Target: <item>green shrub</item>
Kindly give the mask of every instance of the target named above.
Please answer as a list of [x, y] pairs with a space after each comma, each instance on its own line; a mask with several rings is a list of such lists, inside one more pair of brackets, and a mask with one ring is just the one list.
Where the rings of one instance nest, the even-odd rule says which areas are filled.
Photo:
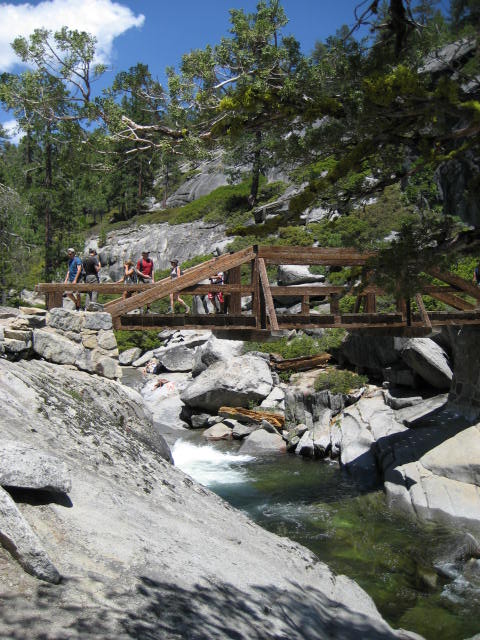
[[324, 333], [321, 337], [314, 337], [304, 334], [297, 336], [292, 339], [285, 337], [267, 343], [249, 342], [245, 342], [243, 348], [244, 353], [255, 351], [266, 353], [276, 353], [285, 359], [310, 356], [325, 352], [331, 352], [339, 347], [346, 332], [341, 329], [326, 329]]
[[314, 385], [315, 391], [329, 390], [332, 394], [346, 393], [364, 386], [368, 383], [368, 379], [366, 376], [357, 374], [348, 370], [333, 369], [333, 368], [319, 374], [315, 381]]
[[142, 349], [142, 351], [146, 351], [157, 348], [161, 345], [161, 341], [158, 337], [158, 331], [151, 330], [149, 331], [130, 331], [118, 330], [114, 332], [117, 342], [119, 353], [134, 347], [138, 347]]

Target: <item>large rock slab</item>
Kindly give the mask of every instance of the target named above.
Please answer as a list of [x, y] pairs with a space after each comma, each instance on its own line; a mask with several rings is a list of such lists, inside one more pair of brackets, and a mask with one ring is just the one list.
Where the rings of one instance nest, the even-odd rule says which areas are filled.
[[190, 407], [206, 410], [211, 413], [216, 413], [221, 406], [246, 407], [252, 402], [259, 403], [268, 396], [273, 386], [273, 382], [269, 366], [263, 359], [248, 355], [233, 358], [227, 362], [222, 360], [216, 362], [194, 379], [181, 394], [181, 400]]
[[426, 382], [430, 385], [438, 389], [448, 390], [451, 384], [453, 373], [450, 367], [446, 352], [434, 341], [427, 338], [414, 338], [407, 341], [403, 348], [401, 353], [403, 361], [410, 367]]
[[44, 549], [42, 544], [18, 509], [15, 503], [7, 492], [0, 487], [0, 541], [5, 548], [9, 550], [13, 557], [17, 559], [25, 571], [42, 580], [55, 584], [60, 582], [61, 576]]
[[63, 461], [36, 448], [17, 441], [0, 441], [0, 485], [5, 486], [45, 490], [55, 492], [69, 492], [71, 488], [71, 479], [67, 466]]
[[446, 440], [426, 453], [418, 461], [433, 474], [461, 482], [480, 486], [480, 425], [477, 424], [460, 432], [453, 437]]

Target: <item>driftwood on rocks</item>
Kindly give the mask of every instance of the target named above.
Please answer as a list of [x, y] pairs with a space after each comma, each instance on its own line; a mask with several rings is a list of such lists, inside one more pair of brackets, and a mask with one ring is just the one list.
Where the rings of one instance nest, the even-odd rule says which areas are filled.
[[292, 370], [293, 371], [304, 371], [316, 368], [317, 367], [322, 366], [328, 363], [332, 356], [326, 352], [312, 356], [308, 356], [286, 359], [282, 359], [272, 358], [270, 363], [273, 369], [280, 371]]
[[219, 407], [218, 415], [222, 417], [234, 419], [242, 423], [252, 423], [261, 425], [263, 421], [267, 421], [273, 426], [279, 429], [283, 428], [285, 421], [284, 416], [280, 414], [266, 411], [255, 411], [238, 407]]

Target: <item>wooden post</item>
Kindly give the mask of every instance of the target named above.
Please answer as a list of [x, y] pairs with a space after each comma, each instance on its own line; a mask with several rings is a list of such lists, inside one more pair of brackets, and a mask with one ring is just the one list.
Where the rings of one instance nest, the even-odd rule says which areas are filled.
[[412, 325], [412, 321], [411, 304], [410, 298], [405, 299], [406, 311], [406, 322], [407, 326], [411, 326]]
[[308, 296], [302, 296], [301, 311], [301, 315], [305, 315], [306, 316], [310, 315], [310, 297]]
[[338, 294], [331, 294], [330, 299], [330, 311], [332, 315], [338, 316], [339, 314], [339, 298]]
[[50, 292], [45, 294], [46, 306], [47, 310], [50, 310], [54, 308], [61, 308], [63, 305], [63, 296], [62, 292], [56, 292]]
[[[231, 293], [229, 297], [229, 301], [228, 308], [229, 312], [233, 315], [237, 315], [241, 313], [241, 293]], [[228, 271], [228, 278], [227, 280], [229, 284], [241, 284], [241, 266], [236, 266]]]
[[277, 318], [274, 306], [273, 298], [271, 292], [266, 269], [265, 262], [263, 258], [258, 258], [258, 266], [260, 275], [260, 279], [267, 309], [270, 321], [270, 325], [272, 330], [278, 331], [279, 329]]
[[402, 317], [405, 321], [406, 315], [406, 300], [403, 298], [397, 298], [396, 303], [396, 308], [398, 312], [402, 314]]
[[425, 307], [422, 297], [420, 293], [415, 294], [415, 299], [423, 322], [426, 327], [431, 328], [432, 328], [432, 325]]
[[376, 313], [376, 297], [375, 293], [367, 293], [366, 295], [366, 299], [364, 311], [367, 313]]
[[258, 272], [258, 268], [257, 259], [251, 261], [251, 279], [250, 283], [252, 286], [252, 314], [255, 318], [255, 325], [259, 330], [261, 326], [260, 315], [260, 275]]

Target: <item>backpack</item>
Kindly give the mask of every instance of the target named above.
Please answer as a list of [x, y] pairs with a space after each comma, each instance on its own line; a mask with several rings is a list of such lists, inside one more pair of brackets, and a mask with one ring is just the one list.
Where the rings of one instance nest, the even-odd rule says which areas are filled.
[[85, 282], [86, 280], [86, 268], [85, 259], [81, 259], [82, 269], [79, 276], [77, 280], [77, 282]]

